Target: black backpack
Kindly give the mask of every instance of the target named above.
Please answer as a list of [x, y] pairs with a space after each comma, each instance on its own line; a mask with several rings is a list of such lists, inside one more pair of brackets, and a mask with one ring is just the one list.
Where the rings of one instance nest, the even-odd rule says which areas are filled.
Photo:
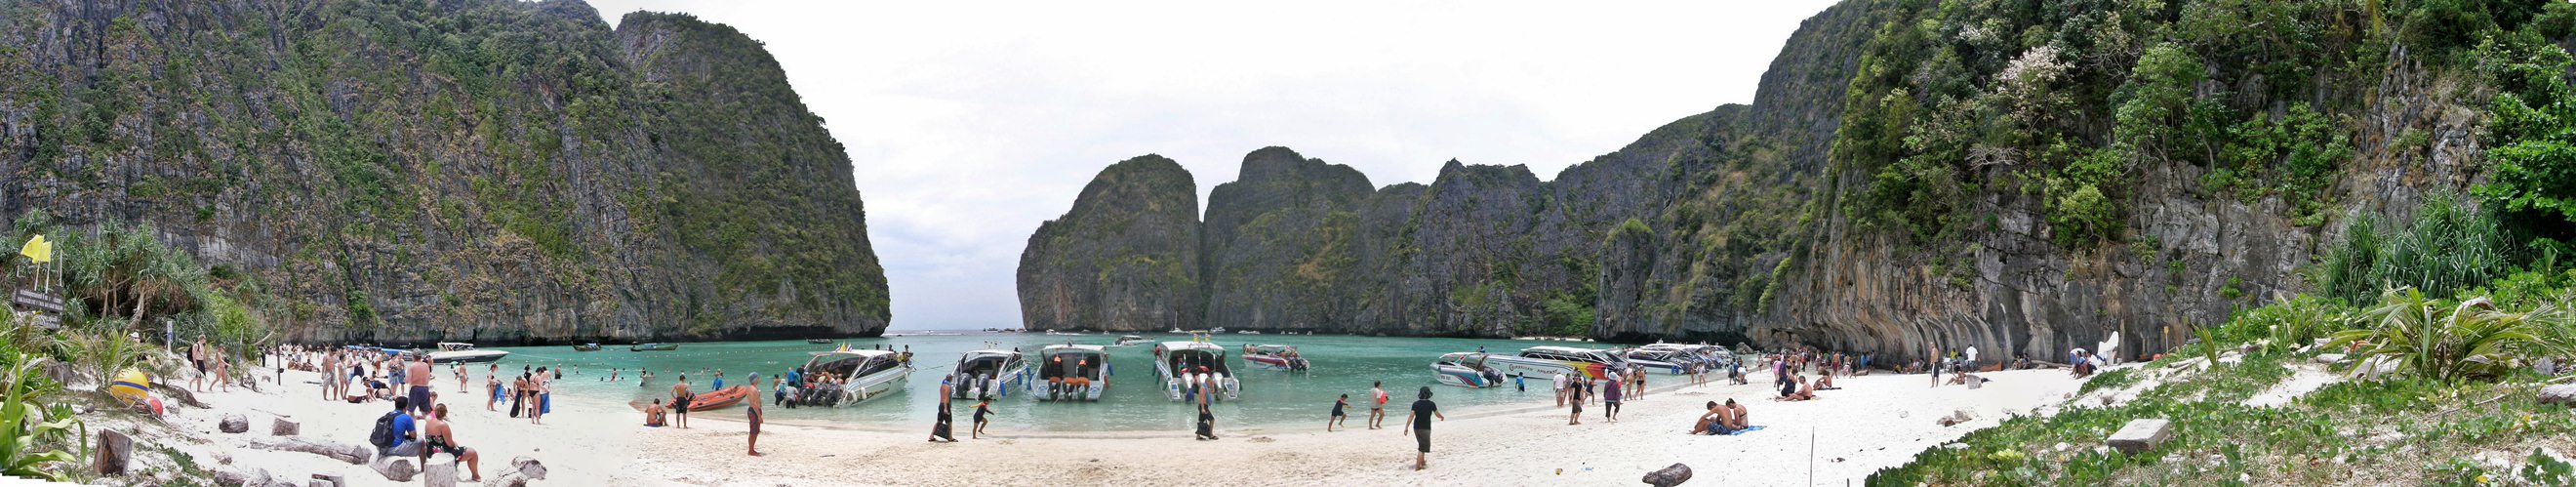
[[379, 448], [390, 448], [394, 443], [393, 423], [400, 412], [390, 412], [377, 419], [370, 435], [369, 442]]

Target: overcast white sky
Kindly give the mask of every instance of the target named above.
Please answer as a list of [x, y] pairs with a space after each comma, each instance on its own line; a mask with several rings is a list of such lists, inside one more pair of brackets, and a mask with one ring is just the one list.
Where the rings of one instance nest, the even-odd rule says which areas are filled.
[[1014, 273], [1027, 237], [1043, 221], [1061, 216], [1091, 177], [1110, 163], [1153, 152], [1175, 159], [1192, 171], [1202, 193], [1235, 177], [1243, 154], [1273, 144], [1364, 171], [1376, 185], [1431, 181], [1440, 163], [1453, 158], [1472, 164], [1525, 164], [1546, 180], [1565, 167], [1610, 152], [1664, 123], [1727, 103], [1750, 103], [1762, 73], [1798, 23], [1833, 3], [1821, 0], [1518, 3], [1514, 2], [805, 2], [742, 0], [591, 0], [611, 24], [635, 9], [684, 13], [732, 26], [765, 43], [805, 101], [850, 153], [877, 254], [888, 272], [896, 330], [1016, 327], [1019, 321]]

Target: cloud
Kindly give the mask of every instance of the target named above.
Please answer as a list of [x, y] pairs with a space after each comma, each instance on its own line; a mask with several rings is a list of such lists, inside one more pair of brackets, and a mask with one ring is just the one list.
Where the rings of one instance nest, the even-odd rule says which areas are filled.
[[1829, 5], [1828, 1], [1519, 3], [1515, 2], [1315, 2], [1284, 4], [1225, 2], [813, 2], [685, 0], [594, 0], [610, 23], [634, 9], [681, 12], [733, 26], [767, 45], [807, 103], [848, 150], [869, 211], [872, 240], [888, 272], [898, 329], [1015, 327], [1019, 322], [1014, 278], [1020, 250], [1038, 223], [1060, 216], [1091, 176], [1110, 163], [1150, 152], [1172, 157], [1193, 172], [1202, 193], [1235, 177], [1242, 154], [1272, 144], [1361, 169], [1378, 185], [1430, 181], [1442, 161], [1528, 165], [1541, 176], [1618, 148], [1659, 125], [1727, 103], [1750, 102], [1759, 76], [1800, 21]]

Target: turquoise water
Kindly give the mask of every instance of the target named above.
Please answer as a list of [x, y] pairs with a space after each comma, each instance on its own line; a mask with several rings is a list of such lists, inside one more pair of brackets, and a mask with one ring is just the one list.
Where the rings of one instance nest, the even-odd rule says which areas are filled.
[[[1250, 425], [1298, 427], [1299, 422], [1320, 429], [1337, 395], [1350, 394], [1349, 426], [1364, 427], [1371, 381], [1383, 381], [1391, 397], [1388, 424], [1397, 423], [1419, 387], [1430, 386], [1445, 411], [1461, 411], [1508, 404], [1529, 405], [1553, 400], [1545, 381], [1533, 381], [1527, 393], [1509, 387], [1470, 389], [1438, 385], [1427, 366], [1442, 353], [1476, 350], [1480, 345], [1495, 353], [1515, 352], [1542, 342], [1481, 339], [1409, 338], [1308, 335], [1227, 335], [1214, 337], [1228, 349], [1228, 361], [1241, 378], [1241, 398], [1212, 405], [1221, 427], [1232, 429]], [[739, 384], [747, 372], [761, 372], [763, 401], [772, 390], [768, 378], [804, 363], [811, 353], [836, 347], [793, 341], [687, 343], [675, 351], [629, 352], [624, 345], [607, 345], [598, 352], [577, 352], [566, 346], [496, 348], [513, 354], [499, 364], [513, 372], [521, 366], [577, 366], [578, 372], [556, 383], [556, 393], [621, 402], [666, 398], [680, 371], [687, 371], [694, 391], [709, 391], [712, 377], [700, 370], [723, 369], [730, 385]], [[1110, 348], [1113, 375], [1107, 392], [1099, 403], [1038, 401], [1019, 391], [994, 401], [991, 432], [1048, 432], [1184, 430], [1194, 418], [1194, 408], [1166, 397], [1153, 372], [1150, 345]], [[1043, 345], [1067, 343], [1109, 345], [1118, 335], [1059, 336], [1034, 333], [967, 333], [844, 340], [854, 350], [882, 346], [912, 348], [916, 368], [903, 392], [837, 408], [767, 408], [772, 419], [861, 424], [876, 429], [926, 429], [936, 416], [938, 384], [965, 350], [1016, 347], [1034, 357]], [[1294, 345], [1314, 365], [1311, 373], [1254, 369], [1240, 360], [1244, 343]], [[959, 400], [954, 411], [961, 437], [971, 422], [973, 401]], [[632, 377], [639, 367], [657, 374], [650, 387], [639, 387]], [[1185, 335], [1139, 334], [1157, 342], [1186, 340]], [[612, 368], [622, 369], [623, 382], [603, 382]], [[710, 414], [739, 418], [740, 407]], [[1579, 344], [1606, 349], [1611, 345]]]

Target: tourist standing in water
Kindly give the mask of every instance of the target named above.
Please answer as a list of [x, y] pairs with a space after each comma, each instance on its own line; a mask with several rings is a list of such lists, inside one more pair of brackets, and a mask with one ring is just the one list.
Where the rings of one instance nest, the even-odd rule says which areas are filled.
[[1432, 395], [1431, 389], [1426, 386], [1420, 389], [1417, 401], [1412, 404], [1408, 417], [1408, 422], [1412, 423], [1412, 429], [1408, 433], [1416, 437], [1417, 443], [1417, 458], [1416, 471], [1426, 469], [1427, 454], [1431, 451], [1431, 424], [1434, 417], [1445, 422], [1445, 416], [1438, 411], [1436, 404], [1431, 401]]
[[1213, 432], [1215, 418], [1209, 407], [1209, 399], [1205, 394], [1199, 397], [1198, 407], [1197, 430], [1197, 439], [1205, 441], [1219, 439]]

